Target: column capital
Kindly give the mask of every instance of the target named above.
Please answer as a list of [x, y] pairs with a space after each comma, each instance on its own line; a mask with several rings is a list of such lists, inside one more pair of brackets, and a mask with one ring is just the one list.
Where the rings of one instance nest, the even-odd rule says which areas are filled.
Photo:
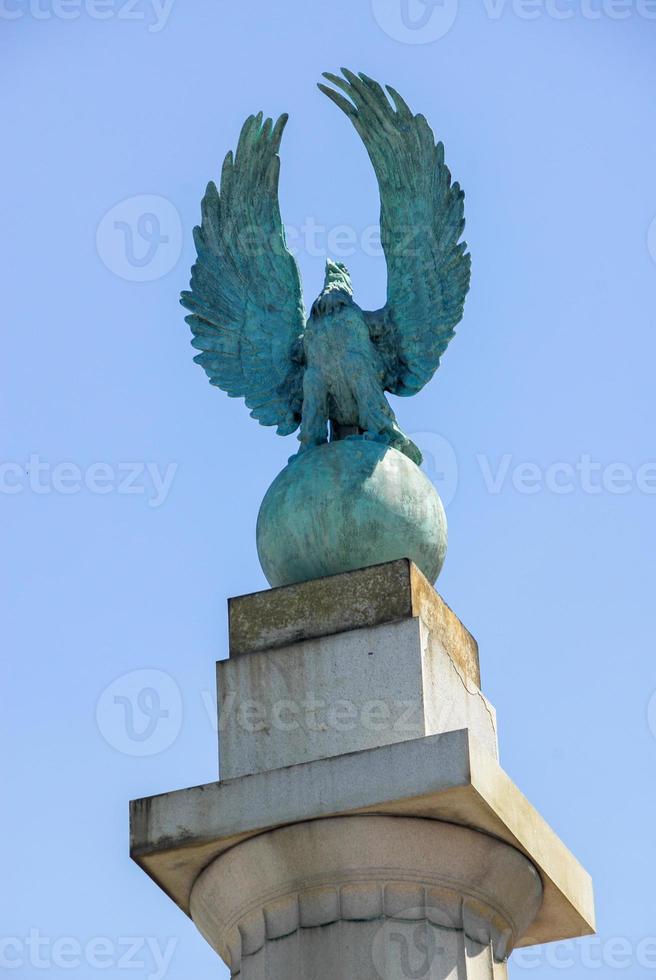
[[[241, 843], [213, 861], [200, 875], [191, 892], [191, 915], [198, 928], [235, 974], [241, 972], [243, 979], [270, 975], [302, 980], [306, 963], [314, 963], [312, 977], [335, 980], [339, 978], [402, 977], [395, 965], [394, 941], [410, 949], [417, 924], [426, 923], [416, 942], [433, 953], [432, 960], [441, 957], [440, 967], [455, 971], [453, 977], [492, 976], [533, 922], [542, 902], [542, 882], [533, 864], [515, 848], [487, 834], [435, 820], [379, 816], [353, 816], [310, 821], [266, 833]], [[317, 955], [326, 938], [325, 927], [332, 927], [332, 945], [340, 949], [339, 970]], [[490, 968], [487, 972], [468, 973], [467, 963], [472, 957]], [[347, 932], [354, 942], [340, 943], [339, 936]], [[431, 968], [418, 976], [439, 976]]]

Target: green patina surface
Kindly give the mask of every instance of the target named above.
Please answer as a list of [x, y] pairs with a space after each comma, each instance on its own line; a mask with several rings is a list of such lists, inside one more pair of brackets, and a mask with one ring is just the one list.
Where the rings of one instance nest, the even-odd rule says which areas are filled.
[[408, 457], [394, 449], [363, 439], [346, 439], [319, 447], [293, 460], [277, 477], [264, 498], [257, 523], [257, 542], [259, 558], [266, 576], [272, 586], [286, 585], [401, 558], [410, 558], [432, 583], [437, 578], [445, 557], [447, 544], [446, 518], [439, 496], [427, 477]]
[[[425, 521], [438, 514], [433, 487], [410, 467], [403, 471], [383, 454], [386, 446], [421, 464], [421, 451], [401, 430], [385, 394], [415, 395], [432, 378], [462, 316], [470, 278], [470, 257], [461, 238], [464, 227], [464, 194], [444, 163], [444, 146], [436, 140], [424, 116], [414, 114], [396, 90], [342, 68], [342, 75], [325, 74], [320, 90], [347, 115], [365, 145], [379, 185], [381, 204], [381, 239], [387, 264], [387, 299], [383, 308], [367, 312], [356, 303], [349, 270], [341, 263], [328, 261], [324, 289], [306, 314], [298, 265], [286, 246], [278, 196], [281, 142], [288, 116], [264, 120], [262, 112], [245, 120], [236, 151], [225, 158], [219, 188], [211, 181], [202, 202], [202, 221], [194, 231], [197, 254], [189, 291], [182, 293], [198, 361], [214, 384], [234, 397], [243, 397], [254, 418], [285, 436], [299, 429], [299, 459], [307, 454], [312, 462], [283, 472], [274, 492], [277, 518], [286, 521], [277, 532], [271, 525], [271, 499], [262, 510], [267, 521], [261, 546], [270, 570], [276, 559], [269, 546], [284, 547], [291, 525], [278, 494], [294, 497], [298, 541], [320, 550], [314, 557], [294, 558], [297, 568], [335, 572], [354, 567], [352, 561], [337, 567], [336, 555], [346, 556], [347, 527], [372, 536], [350, 551], [374, 563], [418, 551], [417, 563], [433, 580], [443, 560], [442, 543], [429, 561], [425, 551], [428, 541], [442, 541], [444, 520], [440, 505], [438, 525], [429, 532]], [[382, 446], [379, 470], [365, 478], [360, 462], [377, 450], [320, 454], [317, 450], [355, 436]], [[318, 515], [307, 504], [311, 489], [326, 502], [322, 535], [311, 532]], [[406, 550], [400, 550], [400, 524], [381, 525], [384, 500], [390, 513], [401, 514]], [[356, 466], [352, 475], [336, 460]], [[396, 508], [389, 506], [392, 493], [397, 495]], [[292, 495], [294, 480], [301, 484]]]

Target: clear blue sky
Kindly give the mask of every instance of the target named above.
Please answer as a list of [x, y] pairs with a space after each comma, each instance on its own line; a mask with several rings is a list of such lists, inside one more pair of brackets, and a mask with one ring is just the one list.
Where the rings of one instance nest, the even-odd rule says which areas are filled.
[[[654, 400], [656, 261], [656, 127], [654, 123], [656, 4], [568, 0], [528, 5], [500, 0], [448, 0], [431, 11], [412, 0], [402, 21], [401, 0], [256, 3], [174, 0], [172, 5], [84, 0], [0, 0], [0, 59], [3, 315], [1, 480], [5, 762], [2, 953], [8, 976], [158, 979], [157, 956], [173, 949], [166, 980], [202, 980], [226, 975], [190, 923], [127, 857], [127, 799], [216, 779], [216, 737], [210, 721], [215, 660], [226, 655], [226, 597], [266, 587], [255, 552], [254, 527], [259, 501], [295, 446], [252, 422], [242, 404], [211, 388], [194, 363], [177, 293], [186, 287], [200, 196], [251, 111], [292, 114], [283, 145], [282, 200], [285, 222], [300, 231], [297, 243], [308, 303], [320, 287], [328, 232], [313, 237], [308, 227], [352, 227], [357, 243], [349, 262], [359, 302], [373, 307], [384, 299], [385, 265], [367, 244], [367, 229], [377, 221], [377, 190], [365, 153], [344, 117], [314, 88], [320, 73], [344, 64], [391, 83], [430, 120], [467, 195], [467, 236], [473, 256], [473, 282], [464, 320], [436, 378], [419, 396], [396, 403], [401, 425], [437, 459], [429, 467], [449, 498], [450, 551], [438, 588], [480, 642], [484, 690], [499, 711], [503, 766], [595, 877], [600, 938], [515, 967], [513, 977], [599, 977], [656, 975], [654, 869], [656, 735], [654, 586], [656, 458]], [[134, 740], [111, 705], [124, 709], [145, 677], [169, 714], [153, 736]], [[134, 706], [134, 732], [158, 716], [153, 699]], [[125, 937], [140, 937], [132, 954]]]

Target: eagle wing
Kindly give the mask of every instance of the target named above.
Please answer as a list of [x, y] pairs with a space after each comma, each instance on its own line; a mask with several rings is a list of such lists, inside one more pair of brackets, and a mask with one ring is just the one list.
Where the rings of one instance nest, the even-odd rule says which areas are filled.
[[192, 268], [190, 290], [181, 294], [181, 303], [191, 314], [185, 318], [194, 335], [192, 345], [201, 352], [194, 359], [207, 372], [210, 382], [234, 397], [243, 397], [253, 416], [264, 425], [276, 425], [281, 436], [296, 430], [301, 419], [303, 366], [301, 338], [306, 320], [298, 265], [286, 246], [278, 199], [280, 163], [279, 147], [288, 116], [282, 115], [275, 124], [260, 113], [245, 120], [235, 154], [229, 152], [222, 167], [220, 194], [214, 182], [209, 183], [201, 205], [202, 224], [194, 229], [197, 259]]
[[323, 76], [345, 95], [321, 83], [318, 87], [347, 114], [365, 144], [379, 183], [381, 203], [381, 239], [387, 263], [387, 303], [383, 309], [366, 314], [372, 338], [384, 357], [386, 390], [405, 397], [417, 393], [434, 374], [462, 316], [470, 279], [470, 257], [460, 240], [464, 227], [464, 194], [444, 163], [444, 144], [436, 142], [432, 131], [423, 115], [414, 115], [399, 94], [388, 85], [386, 92], [374, 79], [342, 69], [344, 78], [327, 72]]

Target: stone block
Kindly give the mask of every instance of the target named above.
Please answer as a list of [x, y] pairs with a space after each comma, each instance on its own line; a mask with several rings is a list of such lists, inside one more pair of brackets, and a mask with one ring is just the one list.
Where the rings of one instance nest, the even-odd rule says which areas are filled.
[[[467, 727], [495, 758], [498, 754], [495, 711], [492, 706], [445, 649], [441, 630], [430, 631], [421, 618], [414, 617], [296, 642], [291, 645], [236, 657], [218, 663], [220, 775], [226, 779]], [[386, 574], [400, 570], [382, 566]]]
[[476, 686], [480, 687], [478, 647], [476, 641], [415, 565], [406, 558], [329, 577], [229, 599], [229, 648], [231, 657], [258, 652], [296, 642], [419, 616], [431, 632], [439, 638], [451, 658]]
[[525, 855], [539, 872], [543, 887], [542, 904], [528, 932], [516, 938], [518, 947], [588, 935], [594, 932], [594, 906], [590, 877], [500, 767], [489, 751], [479, 745], [466, 729], [324, 759], [134, 801], [131, 805], [131, 856], [188, 915], [193, 882], [213, 860], [237, 844], [272, 829], [321, 818], [361, 814], [425, 818], [476, 829], [512, 846]]

